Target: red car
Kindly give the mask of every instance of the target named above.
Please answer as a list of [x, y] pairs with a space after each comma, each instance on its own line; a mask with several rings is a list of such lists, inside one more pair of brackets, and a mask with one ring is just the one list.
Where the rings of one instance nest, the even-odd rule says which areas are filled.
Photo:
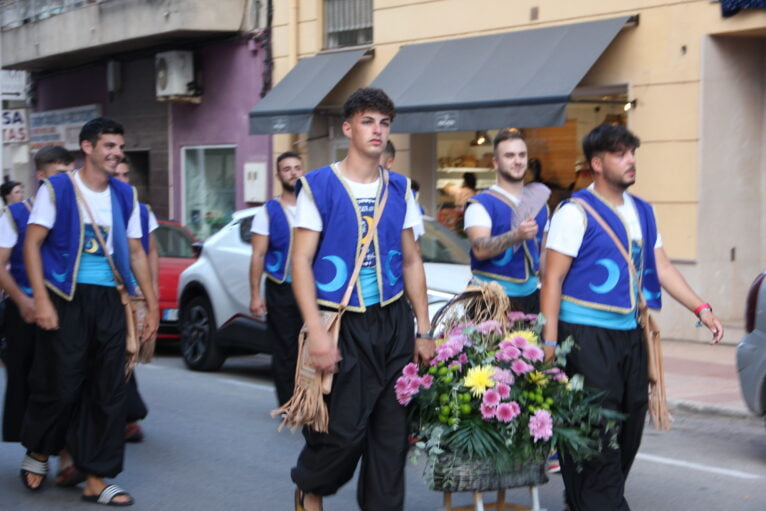
[[159, 255], [159, 293], [160, 323], [157, 340], [179, 340], [177, 290], [179, 277], [182, 271], [194, 262], [198, 254], [198, 247], [191, 232], [178, 222], [166, 220], [158, 220], [158, 228], [154, 231]]

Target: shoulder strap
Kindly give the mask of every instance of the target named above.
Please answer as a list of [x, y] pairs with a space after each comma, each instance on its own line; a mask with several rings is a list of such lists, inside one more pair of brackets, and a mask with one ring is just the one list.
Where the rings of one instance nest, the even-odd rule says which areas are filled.
[[596, 211], [592, 206], [585, 201], [579, 198], [572, 198], [571, 200], [582, 206], [599, 224], [610, 237], [626, 261], [633, 277], [636, 281], [639, 299], [639, 304], [642, 306], [646, 303], [643, 296], [640, 285], [640, 281], [634, 264], [626, 249], [612, 228], [607, 223]]
[[[67, 174], [74, 188], [75, 193], [79, 202], [82, 203], [91, 221], [92, 226], [97, 239], [103, 250], [107, 260], [113, 273], [118, 286], [124, 286], [124, 282], [116, 267], [114, 262], [109, 252], [105, 241], [102, 236], [89, 206], [87, 202], [84, 198], [71, 172]], [[118, 207], [120, 206], [112, 204], [112, 207]]]
[[516, 214], [517, 210], [517, 205], [510, 200], [507, 196], [490, 188], [484, 192], [500, 200], [510, 207]]
[[339, 311], [343, 311], [348, 304], [362, 266], [365, 257], [372, 241], [375, 236], [376, 229], [381, 216], [386, 204], [389, 190], [389, 170], [383, 170], [382, 175], [382, 195], [375, 209], [372, 225], [370, 227], [372, 234], [363, 245], [360, 252], [357, 257], [354, 269], [342, 300], [339, 307]]

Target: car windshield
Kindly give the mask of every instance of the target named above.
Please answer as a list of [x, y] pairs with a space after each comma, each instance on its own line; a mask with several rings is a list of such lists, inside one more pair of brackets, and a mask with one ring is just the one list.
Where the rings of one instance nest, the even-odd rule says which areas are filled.
[[423, 262], [457, 264], [470, 264], [470, 258], [468, 254], [469, 249], [469, 245], [468, 241], [460, 238], [448, 229], [435, 221], [431, 219], [424, 218], [425, 233], [418, 240], [420, 245]]
[[158, 252], [160, 257], [194, 258], [192, 246], [193, 240], [186, 231], [179, 227], [166, 224], [159, 224], [158, 228], [153, 232], [157, 243]]

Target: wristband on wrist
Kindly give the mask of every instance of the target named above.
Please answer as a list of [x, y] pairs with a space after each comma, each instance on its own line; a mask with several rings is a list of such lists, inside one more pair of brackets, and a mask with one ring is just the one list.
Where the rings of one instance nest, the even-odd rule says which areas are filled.
[[416, 333], [416, 336], [415, 334], [416, 339], [421, 339], [434, 340], [434, 338], [431, 332], [426, 332], [424, 333]]
[[542, 342], [544, 346], [551, 347], [557, 347], [557, 341], [553, 340], [550, 340], [542, 339]]
[[704, 303], [700, 305], [694, 310], [695, 317], [696, 315], [699, 319], [701, 313], [705, 310], [710, 310], [712, 313], [712, 308], [710, 304], [708, 303]]

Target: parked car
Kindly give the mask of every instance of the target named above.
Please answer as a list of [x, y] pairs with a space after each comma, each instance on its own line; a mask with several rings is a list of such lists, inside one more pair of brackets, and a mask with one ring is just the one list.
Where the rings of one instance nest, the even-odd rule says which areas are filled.
[[196, 256], [196, 250], [194, 246], [194, 238], [190, 231], [177, 222], [166, 220], [158, 220], [158, 227], [154, 232], [159, 255], [159, 292], [160, 322], [158, 333], [158, 340], [176, 340], [180, 337], [178, 326], [178, 305], [177, 296], [178, 280], [181, 272], [193, 263]]
[[[273, 337], [263, 318], [251, 317], [249, 310], [250, 293], [249, 280], [249, 269], [251, 254], [251, 223], [257, 207], [235, 212], [231, 222], [204, 243], [199, 258], [181, 274], [178, 285], [181, 331], [181, 353], [186, 364], [190, 369], [216, 371], [230, 354], [272, 353]], [[461, 292], [470, 278], [467, 243], [428, 217], [425, 221], [425, 233], [420, 240], [428, 284], [429, 310], [432, 314], [456, 293]]]
[[740, 381], [741, 390], [745, 401], [750, 410], [757, 415], [766, 417], [766, 288], [763, 284], [766, 277], [766, 270], [756, 277], [750, 288], [746, 302], [745, 315], [745, 333], [737, 348], [736, 358]]

